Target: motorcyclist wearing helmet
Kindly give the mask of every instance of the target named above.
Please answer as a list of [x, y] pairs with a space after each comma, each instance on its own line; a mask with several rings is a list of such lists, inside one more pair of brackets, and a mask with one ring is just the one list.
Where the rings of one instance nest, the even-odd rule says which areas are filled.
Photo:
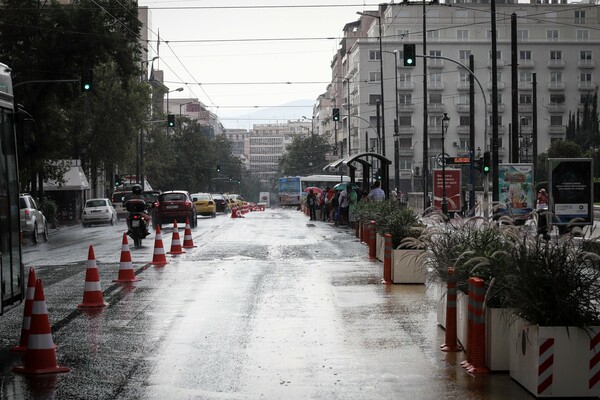
[[[146, 223], [146, 235], [150, 234], [148, 228], [150, 225], [150, 221], [151, 217], [146, 211], [147, 205], [142, 195], [143, 190], [141, 184], [136, 184], [132, 186], [132, 195], [128, 201], [124, 205], [128, 212], [136, 208], [140, 208], [144, 211], [141, 212], [144, 219]], [[131, 233], [131, 218], [126, 218], [128, 229], [128, 234]]]

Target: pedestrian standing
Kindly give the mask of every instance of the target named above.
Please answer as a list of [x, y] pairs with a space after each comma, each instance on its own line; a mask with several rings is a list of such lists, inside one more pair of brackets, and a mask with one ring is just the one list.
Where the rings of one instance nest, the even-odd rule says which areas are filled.
[[352, 187], [350, 187], [349, 200], [348, 215], [348, 219], [350, 227], [354, 228], [355, 227], [356, 217], [356, 208], [358, 201], [358, 194], [356, 190]]
[[310, 189], [307, 198], [307, 203], [309, 210], [310, 216], [310, 220], [312, 221], [316, 220], [316, 209], [318, 200], [312, 189]]
[[346, 184], [343, 190], [340, 194], [340, 200], [339, 198], [340, 206], [340, 225], [346, 225], [348, 222], [348, 215], [349, 197], [348, 192], [349, 188], [349, 184]]
[[380, 187], [381, 184], [380, 181], [375, 181], [375, 182], [372, 189], [367, 196], [368, 199], [374, 201], [381, 201], [385, 200], [385, 193]]
[[330, 188], [326, 187], [321, 193], [320, 199], [321, 198], [320, 204], [321, 206], [321, 220], [323, 221], [327, 221], [328, 217], [328, 202], [327, 195]]

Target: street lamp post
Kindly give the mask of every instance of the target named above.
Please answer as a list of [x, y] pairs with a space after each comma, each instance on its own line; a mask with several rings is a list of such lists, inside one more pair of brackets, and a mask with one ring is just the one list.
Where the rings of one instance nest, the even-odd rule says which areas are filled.
[[169, 93], [174, 92], [180, 92], [184, 90], [184, 89], [185, 88], [182, 87], [169, 91], [166, 92], [167, 99], [166, 108], [166, 113], [168, 116], [169, 112]]
[[[442, 212], [446, 217], [448, 214], [448, 206], [446, 196], [446, 176], [445, 172], [446, 160], [444, 159], [442, 163]], [[441, 138], [442, 142], [442, 157], [445, 157], [445, 135], [447, 132], [448, 126], [448, 122], [451, 118], [445, 112], [442, 121], [442, 134]]]
[[393, 52], [383, 51], [387, 53], [394, 54], [395, 68], [395, 112], [396, 110], [394, 121], [394, 169], [395, 185], [395, 189], [398, 190], [399, 186], [399, 146], [398, 139], [399, 141], [398, 122], [399, 111], [398, 86], [398, 50], [394, 50]]
[[380, 80], [381, 102], [381, 118], [382, 122], [381, 127], [381, 133], [382, 155], [384, 156], [386, 155], [385, 148], [385, 116], [384, 108], [385, 110], [384, 93], [384, 86], [383, 77], [384, 73], [383, 66], [383, 61], [382, 38], [382, 23], [380, 15], [375, 15], [361, 12], [357, 12], [358, 15], [368, 16], [374, 18], [378, 19], [379, 37], [379, 47], [380, 55], [379, 53], [380, 69]]

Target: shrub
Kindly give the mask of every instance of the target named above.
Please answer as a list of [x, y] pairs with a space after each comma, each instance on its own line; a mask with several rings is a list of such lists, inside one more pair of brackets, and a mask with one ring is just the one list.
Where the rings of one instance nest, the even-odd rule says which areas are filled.
[[57, 222], [57, 206], [55, 201], [46, 198], [42, 198], [38, 203], [40, 209], [46, 218], [49, 223], [53, 226], [55, 226]]

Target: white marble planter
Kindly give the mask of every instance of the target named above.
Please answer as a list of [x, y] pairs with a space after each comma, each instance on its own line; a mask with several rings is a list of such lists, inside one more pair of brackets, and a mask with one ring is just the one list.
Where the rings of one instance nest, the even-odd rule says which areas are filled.
[[468, 295], [457, 289], [457, 337], [464, 350], [467, 348], [468, 319]]
[[435, 298], [438, 299], [437, 316], [437, 324], [445, 329], [446, 325], [447, 303], [447, 282], [436, 282], [431, 285], [433, 290], [434, 290]]
[[523, 319], [516, 317], [510, 328], [509, 357], [510, 361], [510, 376], [535, 396], [539, 398], [566, 397], [600, 397], [600, 360], [598, 360], [600, 351], [600, 327], [589, 327], [585, 329], [565, 326], [553, 327], [534, 325]]
[[510, 328], [514, 321], [514, 315], [511, 309], [503, 308], [494, 308], [486, 307], [486, 314], [485, 318], [486, 324], [485, 330], [486, 334], [486, 367], [491, 371], [508, 371], [510, 366], [509, 359]]
[[424, 284], [426, 280], [427, 270], [425, 257], [425, 253], [423, 250], [401, 249], [396, 249], [392, 251], [392, 283], [419, 284]]
[[380, 261], [384, 261], [384, 257], [385, 253], [384, 254], [385, 248], [385, 237], [381, 235], [378, 233], [376, 233], [376, 258]]

